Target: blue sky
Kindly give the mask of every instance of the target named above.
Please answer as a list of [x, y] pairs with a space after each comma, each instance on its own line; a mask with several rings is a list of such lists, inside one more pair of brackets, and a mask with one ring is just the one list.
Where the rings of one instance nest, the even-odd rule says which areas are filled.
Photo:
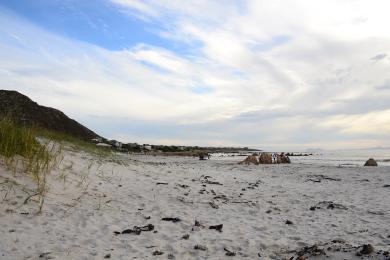
[[10, 1], [1, 1], [2, 6], [7, 8], [19, 15], [27, 19], [31, 22], [44, 29], [67, 38], [86, 42], [111, 50], [119, 50], [131, 47], [139, 43], [152, 44], [157, 46], [175, 48], [169, 41], [158, 36], [155, 32], [159, 30], [157, 23], [149, 22], [148, 23], [134, 17], [125, 14], [125, 10], [108, 1], [102, 0], [81, 1], [73, 0], [36, 0], [32, 1], [22, 0], [14, 0]]
[[390, 146], [390, 93], [389, 89], [390, 49], [390, 29], [384, 25], [390, 22], [386, 11], [390, 4], [384, 0], [380, 0], [374, 5], [365, 0], [326, 0], [315, 1], [297, 0], [287, 1], [245, 0], [241, 1], [113, 0], [78, 1], [74, 0], [16, 0], [10, 1], [0, 0], [0, 76], [2, 88], [18, 90], [44, 105], [56, 107], [105, 136], [131, 142], [169, 144], [249, 146], [270, 149], [303, 149], [312, 147], [333, 148], [353, 148], [377, 146]]

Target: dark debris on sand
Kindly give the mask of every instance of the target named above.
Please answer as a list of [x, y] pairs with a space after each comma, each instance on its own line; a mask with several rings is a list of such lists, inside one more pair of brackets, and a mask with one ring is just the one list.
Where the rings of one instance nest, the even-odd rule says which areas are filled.
[[226, 248], [224, 248], [225, 253], [226, 251], [225, 255], [228, 256], [236, 256], [236, 252], [230, 250]]
[[338, 203], [334, 203], [333, 201], [323, 201], [318, 203], [316, 204], [318, 205], [312, 206], [309, 208], [311, 209], [309, 210], [314, 211], [318, 209], [332, 209], [330, 210], [336, 209], [345, 210], [349, 209], [347, 207], [343, 205]]
[[217, 231], [222, 232], [223, 224], [218, 224], [220, 225], [215, 225], [209, 226], [209, 229], [213, 229]]
[[156, 251], [153, 252], [152, 255], [155, 256], [163, 255], [164, 253], [164, 252], [156, 250]]
[[147, 225], [142, 227], [135, 226], [131, 229], [126, 229], [121, 232], [117, 231], [114, 231], [115, 236], [116, 235], [125, 234], [132, 234], [139, 235], [144, 231], [148, 232], [149, 231], [153, 231], [154, 229], [154, 225], [150, 224]]
[[197, 245], [194, 246], [194, 249], [197, 250], [206, 251], [207, 249], [207, 247], [202, 245], [197, 244]]
[[390, 256], [389, 252], [381, 250], [376, 251], [374, 247], [370, 244], [366, 244], [359, 246], [354, 246], [349, 244], [342, 240], [336, 239], [329, 242], [316, 244], [312, 246], [306, 246], [302, 248], [295, 251], [294, 255], [287, 259], [294, 260], [303, 260], [310, 259], [313, 257], [323, 256], [329, 259], [339, 256], [337, 259], [341, 256], [346, 257], [358, 256], [362, 259], [379, 259], [388, 260]]
[[306, 178], [306, 182], [310, 181], [319, 183], [324, 180], [333, 181], [341, 181], [341, 179], [339, 178], [335, 178], [329, 177], [321, 174], [319, 175], [308, 175], [309, 178], [307, 180]]
[[176, 217], [167, 217], [160, 219], [163, 221], [168, 221], [176, 223], [176, 222], [180, 222], [182, 220], [180, 218]]

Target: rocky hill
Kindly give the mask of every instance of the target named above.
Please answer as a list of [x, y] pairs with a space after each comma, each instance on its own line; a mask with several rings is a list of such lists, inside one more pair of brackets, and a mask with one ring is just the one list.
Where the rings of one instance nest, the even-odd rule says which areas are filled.
[[0, 118], [7, 116], [14, 120], [16, 123], [27, 126], [35, 126], [49, 130], [64, 133], [76, 137], [87, 140], [97, 137], [98, 135], [81, 124], [65, 115], [64, 113], [56, 109], [39, 105], [26, 96], [16, 91], [0, 90]]

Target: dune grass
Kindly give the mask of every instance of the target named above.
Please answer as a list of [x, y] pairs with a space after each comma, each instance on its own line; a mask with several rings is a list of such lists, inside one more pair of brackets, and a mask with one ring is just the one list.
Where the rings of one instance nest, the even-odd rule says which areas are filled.
[[7, 166], [17, 166], [15, 163], [22, 161], [23, 171], [30, 173], [34, 173], [48, 171], [54, 158], [53, 152], [54, 148], [49, 142], [39, 141], [36, 129], [32, 128], [27, 128], [18, 126], [9, 119], [8, 118], [4, 118], [0, 120], [0, 155], [4, 157], [4, 161]]
[[19, 173], [30, 175], [37, 184], [37, 188], [36, 193], [32, 196], [39, 196], [40, 200], [40, 210], [41, 212], [45, 194], [48, 188], [47, 183], [47, 176], [55, 167], [59, 166], [63, 158], [62, 153], [62, 149], [72, 150], [76, 152], [83, 151], [97, 156], [102, 159], [112, 154], [111, 150], [99, 147], [92, 143], [61, 133], [49, 131], [33, 127], [25, 127], [17, 125], [9, 117], [0, 118], [0, 160], [9, 170], [14, 172], [14, 174]]
[[37, 129], [18, 126], [11, 119], [3, 118], [0, 121], [0, 158], [4, 163], [7, 168], [15, 173], [20, 171], [31, 176], [37, 184], [37, 190], [35, 195], [40, 196], [40, 211], [42, 206], [45, 192], [47, 188], [46, 181], [47, 174], [58, 164], [59, 156], [61, 152], [61, 148], [48, 140], [39, 139]]

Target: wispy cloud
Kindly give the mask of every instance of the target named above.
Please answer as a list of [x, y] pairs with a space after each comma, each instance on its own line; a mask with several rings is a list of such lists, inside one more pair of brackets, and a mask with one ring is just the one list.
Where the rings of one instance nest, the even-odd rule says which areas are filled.
[[385, 59], [387, 59], [389, 56], [387, 54], [383, 53], [379, 54], [378, 54], [372, 57], [371, 60], [378, 61]]
[[4, 9], [0, 9], [0, 76], [4, 88], [20, 90], [45, 105], [57, 107], [88, 124], [107, 136], [122, 137], [129, 141], [186, 143], [195, 144], [228, 144], [275, 147], [321, 146], [328, 147], [357, 144], [372, 145], [389, 145], [389, 135], [377, 129], [388, 129], [389, 93], [386, 92], [389, 67], [390, 33], [383, 21], [390, 21], [385, 10], [390, 4], [383, 0], [374, 5], [362, 0], [346, 1], [327, 0], [314, 2], [297, 0], [287, 2], [258, 0], [238, 1], [159, 1], [113, 0], [107, 4], [137, 21], [145, 29], [166, 41], [153, 40], [133, 42], [125, 48], [113, 49], [101, 44], [68, 37], [42, 28]]
[[375, 87], [377, 90], [390, 90], [390, 79], [386, 79], [383, 83]]

